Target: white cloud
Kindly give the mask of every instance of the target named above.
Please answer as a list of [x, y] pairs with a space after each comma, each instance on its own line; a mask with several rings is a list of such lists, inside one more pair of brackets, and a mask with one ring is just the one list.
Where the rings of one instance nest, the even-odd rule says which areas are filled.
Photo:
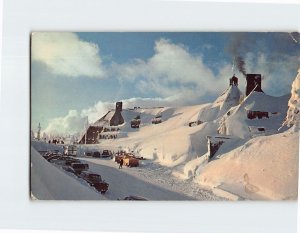
[[88, 121], [91, 123], [93, 123], [100, 118], [105, 114], [106, 114], [108, 110], [113, 109], [115, 105], [115, 103], [98, 101], [95, 105], [86, 109], [83, 109], [80, 115], [85, 118], [88, 117]]
[[[216, 93], [225, 88], [224, 85], [224, 78], [217, 77], [203, 62], [202, 57], [198, 55], [194, 55], [189, 52], [187, 48], [179, 44], [172, 44], [169, 40], [161, 39], [156, 41], [154, 49], [155, 53], [152, 57], [145, 61], [138, 59], [126, 64], [113, 64], [111, 69], [115, 72], [114, 75], [118, 77], [121, 82], [125, 81], [134, 82], [135, 87], [144, 93], [154, 93], [158, 96], [164, 98], [176, 95], [182, 95], [185, 99], [193, 97], [191, 94], [183, 95], [186, 93], [193, 93], [195, 99], [195, 96], [200, 97], [207, 94]], [[227, 77], [226, 74], [220, 74], [222, 76]], [[220, 66], [220, 70], [225, 68]]]
[[276, 96], [284, 95], [289, 93], [291, 88], [291, 84], [295, 76], [300, 63], [299, 56], [283, 55], [272, 59], [268, 58], [265, 54], [261, 53], [259, 54], [247, 53], [246, 58], [246, 69], [248, 73], [259, 73], [263, 75], [262, 85], [262, 89], [267, 93]]
[[79, 116], [81, 115], [75, 110], [69, 110], [68, 114], [67, 115], [63, 117], [59, 117], [51, 119], [47, 127], [44, 131], [46, 134], [50, 135], [62, 135], [67, 133], [69, 134], [73, 134], [81, 132], [83, 130], [87, 120], [86, 117]]
[[80, 40], [76, 34], [67, 32], [36, 32], [32, 34], [32, 57], [33, 61], [38, 61], [44, 63], [54, 74], [67, 76], [69, 77], [86, 76], [96, 78], [102, 78], [106, 75], [104, 69], [101, 63], [101, 59], [99, 55], [99, 47], [95, 44]]

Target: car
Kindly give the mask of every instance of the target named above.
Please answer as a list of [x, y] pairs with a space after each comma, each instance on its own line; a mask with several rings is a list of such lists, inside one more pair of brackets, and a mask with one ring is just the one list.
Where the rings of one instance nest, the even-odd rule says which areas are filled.
[[92, 156], [92, 152], [84, 152], [84, 155], [87, 156]]
[[102, 193], [100, 194], [105, 194], [107, 192], [109, 184], [103, 181], [104, 182], [97, 183], [92, 186], [98, 191]]
[[71, 165], [70, 165], [68, 170], [73, 173], [77, 175], [79, 175], [81, 172], [86, 171], [89, 169], [89, 165], [88, 164], [78, 163], [71, 163]]
[[91, 156], [98, 158], [100, 158], [101, 155], [100, 152], [96, 151], [92, 153], [94, 154]]
[[44, 159], [49, 160], [47, 159], [55, 155], [58, 155], [58, 153], [54, 152], [46, 152], [43, 156], [42, 154], [43, 158], [46, 158]]
[[132, 200], [143, 201], [147, 201], [147, 199], [143, 197], [131, 195], [126, 197], [122, 200]]
[[81, 161], [77, 159], [70, 158], [69, 157], [66, 161], [65, 165], [69, 166], [73, 163], [81, 163]]
[[52, 162], [50, 161], [63, 157], [60, 155], [54, 155], [49, 157], [46, 159], [48, 162]]
[[80, 177], [90, 184], [91, 185], [96, 184], [94, 183], [102, 182], [102, 179], [100, 175], [98, 174], [87, 172], [82, 172], [80, 175]]
[[102, 155], [102, 157], [111, 157], [112, 156], [112, 152], [109, 150], [103, 150]]
[[102, 181], [101, 175], [93, 173], [87, 172], [81, 172], [80, 177], [81, 178], [87, 182], [90, 185], [95, 188], [95, 189], [103, 194], [108, 190], [108, 186], [110, 185], [103, 180]]

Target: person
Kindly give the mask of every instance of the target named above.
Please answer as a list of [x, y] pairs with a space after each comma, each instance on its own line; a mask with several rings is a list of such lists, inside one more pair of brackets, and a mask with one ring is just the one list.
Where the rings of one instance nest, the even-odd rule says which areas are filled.
[[123, 165], [123, 160], [122, 158], [119, 165], [119, 169], [121, 169]]

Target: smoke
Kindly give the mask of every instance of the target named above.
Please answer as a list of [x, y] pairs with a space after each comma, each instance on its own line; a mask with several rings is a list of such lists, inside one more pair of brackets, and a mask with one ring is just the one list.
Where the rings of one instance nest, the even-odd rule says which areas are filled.
[[245, 76], [247, 72], [246, 71], [244, 55], [247, 48], [246, 48], [249, 42], [250, 38], [248, 37], [247, 37], [246, 33], [232, 33], [231, 36], [229, 44], [227, 48], [227, 52], [233, 57], [233, 71], [234, 73], [234, 68], [237, 68], [238, 71]]
[[242, 73], [245, 77], [247, 73], [246, 71], [245, 64], [245, 63], [244, 59], [240, 56], [237, 56], [235, 59], [235, 65], [238, 69], [240, 73]]
[[[299, 66], [294, 64], [300, 61], [300, 33], [296, 32], [290, 32], [292, 33], [284, 32], [272, 33], [266, 32], [248, 33], [229, 33], [229, 43], [226, 49], [233, 60], [233, 73], [235, 67], [241, 74], [245, 75], [252, 72], [256, 73], [258, 71], [254, 65], [255, 64], [259, 66], [263, 65], [266, 74], [270, 74], [274, 73], [283, 66], [287, 68], [292, 68], [291, 73], [295, 73]], [[259, 58], [263, 54], [264, 58], [264, 64], [260, 64]], [[250, 55], [253, 56], [252, 62], [249, 59]], [[294, 57], [295, 61], [291, 61], [290, 57]]]

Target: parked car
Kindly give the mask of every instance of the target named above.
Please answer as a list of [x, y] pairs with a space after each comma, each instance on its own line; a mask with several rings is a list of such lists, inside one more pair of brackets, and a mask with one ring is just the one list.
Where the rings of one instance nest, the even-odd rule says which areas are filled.
[[108, 189], [109, 184], [105, 182], [102, 182], [94, 184], [94, 188], [102, 194], [106, 193], [106, 192]]
[[100, 152], [99, 151], [95, 151], [95, 153], [94, 151], [92, 156], [98, 158], [102, 157], [101, 156]]
[[49, 162], [51, 162], [51, 161], [62, 157], [62, 155], [51, 155], [53, 156], [49, 156], [46, 160]]
[[103, 150], [102, 155], [102, 157], [111, 157], [112, 156], [112, 152], [109, 150]]
[[130, 196], [125, 197], [123, 200], [132, 200], [143, 201], [147, 201], [147, 199], [143, 197], [130, 195]]
[[86, 171], [89, 169], [89, 165], [88, 164], [78, 163], [71, 163], [70, 167], [69, 165], [70, 169], [70, 172], [75, 173], [73, 174], [79, 175], [81, 172]]
[[84, 152], [84, 155], [87, 156], [92, 156], [92, 152]]
[[77, 159], [70, 158], [69, 157], [66, 161], [65, 165], [69, 166], [73, 163], [81, 163], [81, 161]]
[[86, 172], [82, 172], [80, 175], [81, 178], [83, 179], [96, 189], [98, 191], [100, 191], [103, 195], [108, 189], [109, 184], [102, 180], [101, 175], [93, 173]]
[[58, 165], [63, 165], [61, 166], [66, 165], [67, 160], [68, 162], [68, 157], [64, 156], [60, 156], [62, 157], [52, 159], [52, 160], [49, 162], [54, 163]]
[[56, 156], [59, 154], [56, 152], [47, 152], [43, 155], [42, 156], [47, 160], [51, 157]]

